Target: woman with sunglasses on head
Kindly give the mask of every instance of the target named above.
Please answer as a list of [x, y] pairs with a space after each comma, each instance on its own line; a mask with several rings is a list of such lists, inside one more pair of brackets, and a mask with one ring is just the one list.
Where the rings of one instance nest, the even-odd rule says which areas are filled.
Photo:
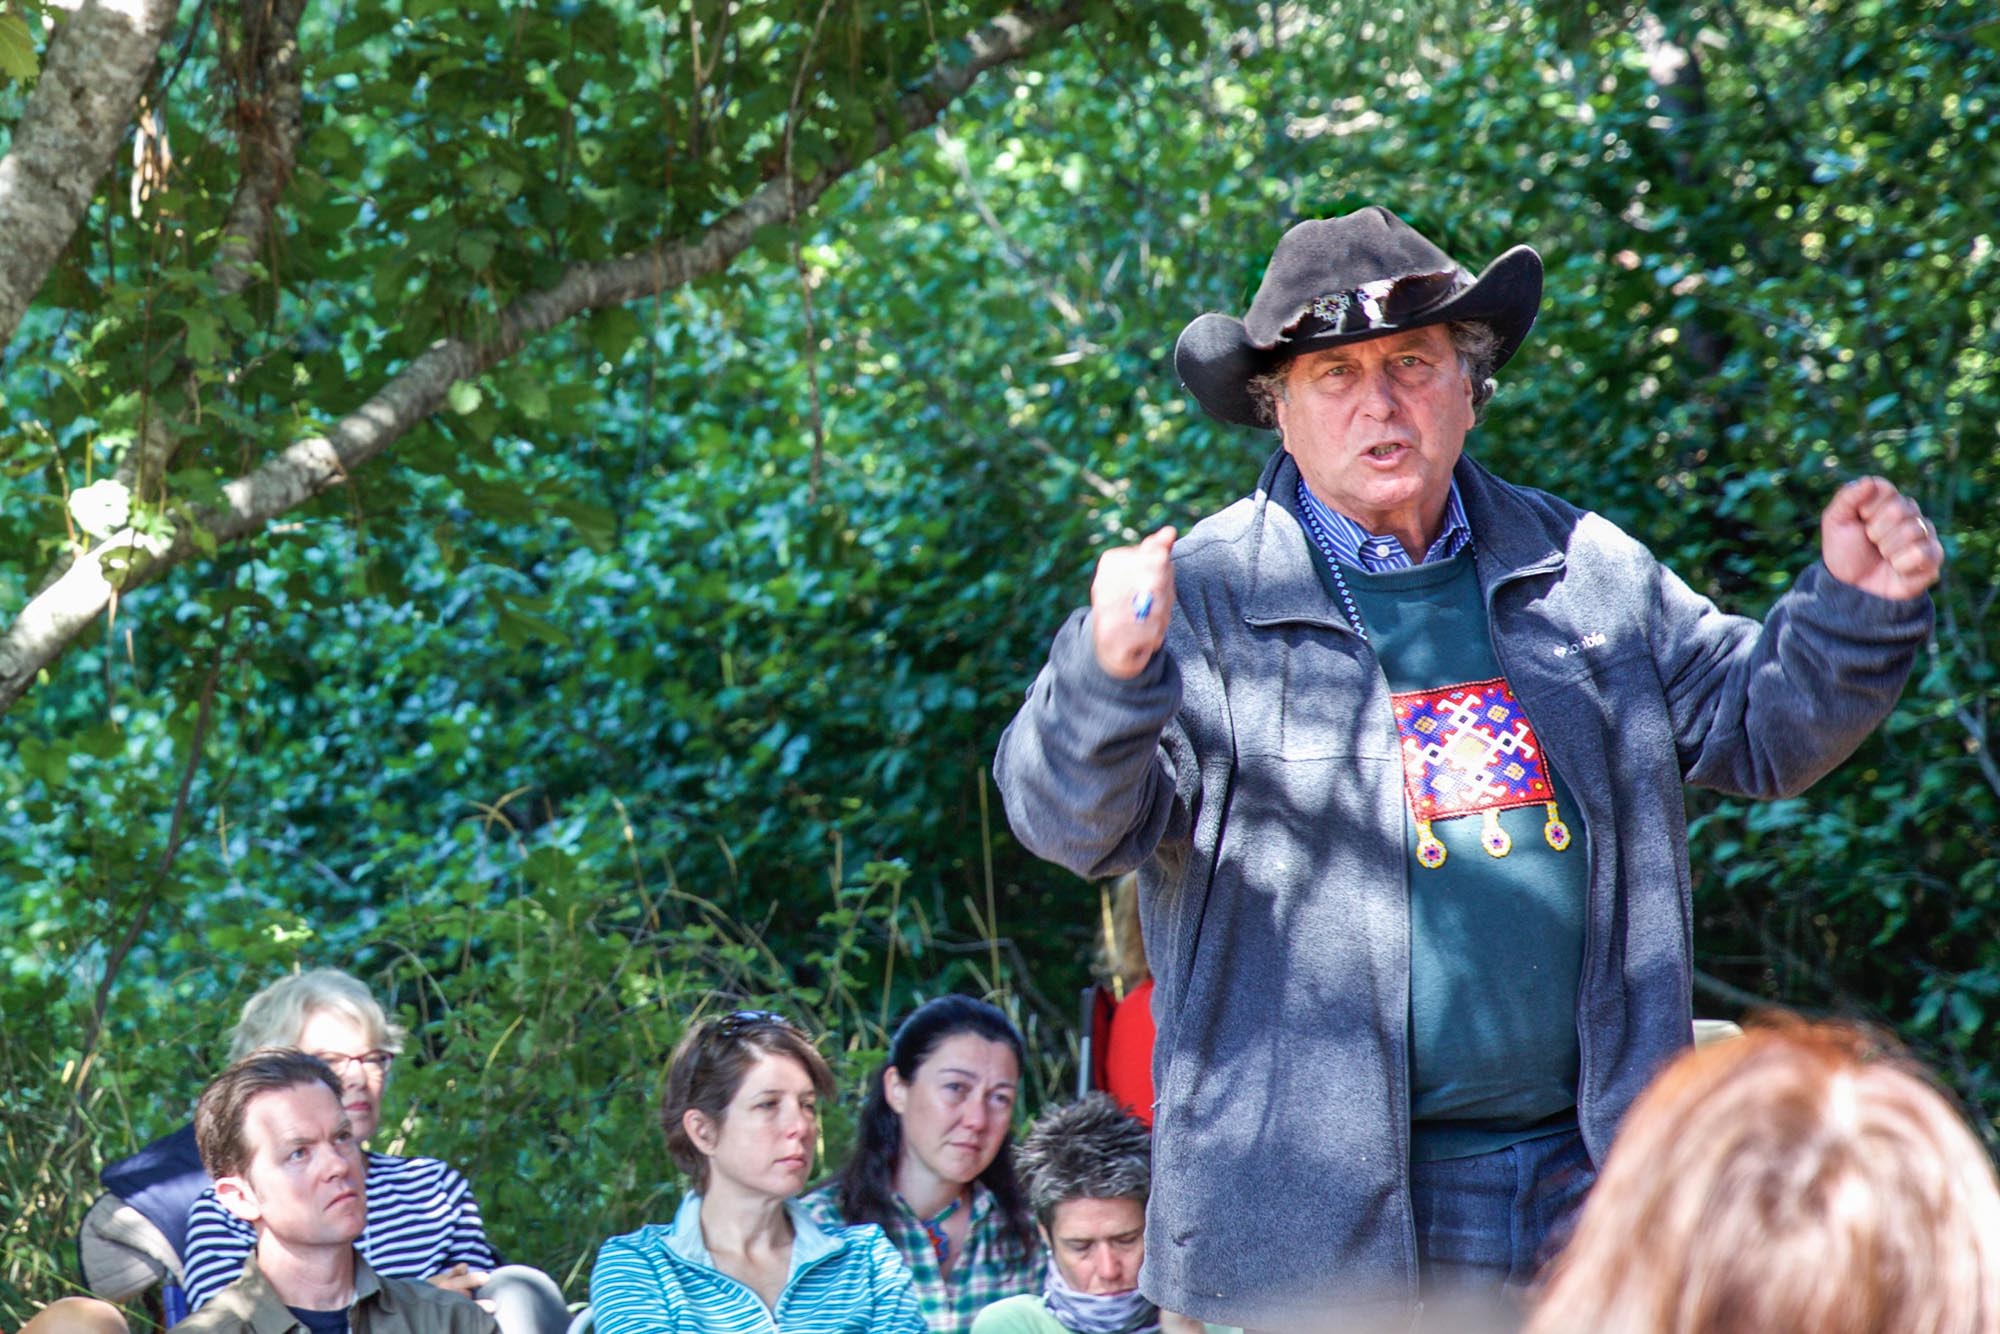
[[984, 1002], [956, 995], [934, 999], [912, 1012], [892, 1037], [889, 1062], [868, 1088], [853, 1156], [841, 1173], [802, 1201], [815, 1217], [829, 1222], [874, 1223], [883, 1228], [909, 1265], [928, 1328], [934, 1334], [964, 1334], [982, 1308], [1004, 1297], [1042, 1290], [1044, 1259], [1033, 1218], [1013, 1168], [1011, 1127], [1024, 1057], [1022, 1038], [1000, 1009]]
[[814, 1221], [793, 1198], [808, 1181], [817, 1140], [819, 1102], [833, 1093], [832, 1072], [806, 1035], [781, 1016], [767, 1011], [738, 1011], [689, 1030], [671, 1058], [661, 1117], [669, 1153], [693, 1183], [670, 1225], [649, 1225], [606, 1241], [599, 1251], [590, 1286], [597, 1334], [742, 1334], [779, 1329], [796, 1334], [920, 1334], [925, 1330], [907, 1268], [878, 1227], [826, 1226]]
[[[487, 1238], [477, 1202], [465, 1177], [442, 1161], [369, 1152], [365, 1180], [367, 1225], [356, 1244], [378, 1275], [427, 1281], [488, 1305], [506, 1334], [559, 1334], [569, 1319], [559, 1288], [542, 1272], [522, 1266], [503, 1266]], [[339, 969], [318, 969], [287, 977], [261, 991], [247, 1003], [231, 1036], [230, 1063], [263, 1049], [294, 1047], [325, 1062], [340, 1082], [342, 1102], [357, 1143], [364, 1145], [380, 1126], [382, 1100], [390, 1068], [404, 1036], [361, 982]], [[226, 1210], [210, 1187], [188, 1208], [184, 1268], [189, 1309], [197, 1309], [240, 1276], [257, 1240], [253, 1229]]]

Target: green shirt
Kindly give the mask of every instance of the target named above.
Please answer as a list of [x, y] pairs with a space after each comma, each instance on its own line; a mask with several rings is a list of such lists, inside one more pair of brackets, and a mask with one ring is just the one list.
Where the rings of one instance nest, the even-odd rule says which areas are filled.
[[[1044, 1251], [1037, 1245], [1028, 1254], [1007, 1231], [992, 1194], [982, 1184], [972, 1184], [971, 1224], [965, 1249], [946, 1274], [940, 1271], [935, 1251], [920, 1219], [897, 1197], [895, 1216], [884, 1230], [911, 1271], [920, 1309], [931, 1334], [969, 1334], [975, 1315], [1000, 1299], [1022, 1293], [1039, 1293], [1044, 1281]], [[799, 1204], [821, 1225], [847, 1224], [839, 1209], [837, 1180], [799, 1197]]]
[[[356, 1250], [354, 1257], [354, 1297], [347, 1313], [351, 1334], [499, 1334], [495, 1318], [469, 1298], [424, 1282], [379, 1277]], [[242, 1275], [173, 1329], [189, 1334], [308, 1334], [307, 1328], [263, 1277], [254, 1251], [246, 1260]]]
[[[1588, 860], [1581, 811], [1539, 745], [1532, 723], [1508, 689], [1494, 650], [1472, 550], [1449, 559], [1380, 574], [1341, 568], [1395, 700], [1403, 746], [1410, 925], [1410, 1075], [1413, 1158], [1420, 1161], [1469, 1156], [1574, 1125], [1579, 1056], [1575, 1005], [1582, 959]], [[1424, 834], [1413, 803], [1432, 787], [1410, 788], [1428, 764], [1431, 773], [1476, 772], [1478, 781], [1455, 790], [1440, 780], [1458, 814], [1430, 819], [1427, 833], [1445, 853], [1441, 864], [1427, 864]], [[1485, 844], [1496, 832], [1506, 855], [1491, 856]], [[1323, 559], [1315, 562], [1333, 592]]]
[[[1072, 1334], [1048, 1309], [1045, 1299], [1040, 1294], [1024, 1294], [1003, 1300], [987, 1307], [973, 1322], [971, 1334]], [[1203, 1325], [1208, 1334], [1241, 1334], [1231, 1326]]]

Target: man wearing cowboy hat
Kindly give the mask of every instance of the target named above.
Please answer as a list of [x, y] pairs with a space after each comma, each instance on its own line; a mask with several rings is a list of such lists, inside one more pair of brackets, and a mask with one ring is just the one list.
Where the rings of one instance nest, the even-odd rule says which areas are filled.
[[1294, 1329], [1373, 1305], [1523, 1285], [1607, 1149], [1619, 1118], [1652, 1073], [1691, 1038], [1691, 910], [1683, 783], [1764, 798], [1798, 793], [1846, 757], [1891, 709], [1928, 626], [1943, 551], [1915, 505], [1878, 477], [1844, 486], [1823, 514], [1820, 555], [1761, 623], [1718, 611], [1602, 516], [1493, 476], [1461, 452], [1503, 366], [1530, 331], [1541, 296], [1539, 256], [1516, 246], [1474, 278], [1387, 209], [1298, 224], [1281, 239], [1246, 318], [1201, 315], [1175, 350], [1180, 377], [1212, 416], [1280, 434], [1253, 493], [1177, 538], [1171, 527], [1101, 556], [1088, 606], [1068, 619], [1000, 748], [995, 770], [1014, 832], [1028, 848], [1089, 878], [1139, 868], [1157, 1027], [1155, 1169], [1142, 1288], [1158, 1304], [1210, 1321]]

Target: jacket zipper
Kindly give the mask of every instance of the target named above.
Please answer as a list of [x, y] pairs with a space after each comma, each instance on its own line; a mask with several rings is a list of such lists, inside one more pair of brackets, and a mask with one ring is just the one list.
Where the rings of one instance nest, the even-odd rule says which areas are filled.
[[[1402, 973], [1405, 985], [1400, 1012], [1395, 1022], [1398, 1029], [1394, 1070], [1404, 1108], [1396, 1169], [1396, 1182], [1404, 1207], [1402, 1220], [1405, 1246], [1406, 1299], [1420, 1318], [1421, 1310], [1418, 1252], [1412, 1199], [1411, 1142], [1411, 1097], [1408, 1061], [1409, 1033], [1408, 1025], [1410, 964], [1409, 951], [1411, 934], [1410, 881], [1407, 849], [1402, 847], [1407, 832], [1399, 828], [1394, 839], [1404, 854], [1397, 859], [1400, 873], [1403, 916], [1405, 958]], [[1370, 639], [1343, 619], [1328, 627], [1350, 635], [1361, 643], [1383, 685], [1385, 695], [1390, 694], [1385, 671]], [[1392, 737], [1397, 731], [1392, 708], [1389, 726]]]
[[[1590, 989], [1596, 954], [1594, 898], [1594, 845], [1588, 815], [1579, 796], [1578, 811], [1584, 818], [1584, 850], [1586, 861], [1583, 958], [1573, 1019], [1579, 1046], [1577, 1113], [1579, 1133], [1584, 1134], [1584, 1093], [1591, 1087], [1592, 1045], [1586, 1025], [1581, 1022], [1585, 995]], [[1525, 567], [1502, 574], [1483, 590], [1490, 645], [1503, 676], [1511, 684], [1515, 677], [1503, 652], [1495, 618], [1494, 597], [1503, 586], [1556, 571], [1560, 563]], [[1515, 697], [1531, 727], [1546, 751], [1548, 735], [1535, 723], [1525, 698], [1516, 691]], [[1589, 1136], [1585, 1134], [1586, 1151], [1589, 1147]]]
[[835, 1250], [814, 1258], [791, 1274], [782, 1288], [774, 1305], [766, 1308], [761, 1297], [745, 1283], [713, 1266], [701, 1266], [668, 1248], [667, 1252], [675, 1263], [700, 1272], [704, 1271], [728, 1283], [734, 1284], [748, 1294], [765, 1316], [772, 1334], [779, 1334], [781, 1329], [776, 1310], [782, 1306], [796, 1284], [813, 1270], [839, 1252]]

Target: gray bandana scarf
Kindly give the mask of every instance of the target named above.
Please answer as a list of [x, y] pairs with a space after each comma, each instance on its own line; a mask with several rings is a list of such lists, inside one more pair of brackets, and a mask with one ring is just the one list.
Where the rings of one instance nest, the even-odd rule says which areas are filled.
[[1063, 1278], [1052, 1255], [1048, 1264], [1044, 1298], [1050, 1312], [1065, 1328], [1077, 1334], [1156, 1334], [1159, 1329], [1158, 1308], [1137, 1289], [1109, 1295], [1091, 1295], [1074, 1289]]

